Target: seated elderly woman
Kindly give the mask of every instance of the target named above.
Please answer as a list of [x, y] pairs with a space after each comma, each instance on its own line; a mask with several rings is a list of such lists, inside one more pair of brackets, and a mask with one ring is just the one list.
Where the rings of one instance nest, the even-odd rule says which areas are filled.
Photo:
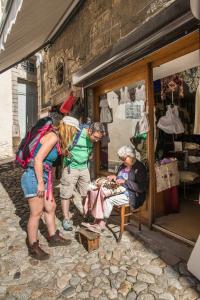
[[95, 218], [95, 223], [91, 225], [91, 224], [84, 223], [82, 224], [94, 231], [99, 231], [105, 228], [106, 221], [105, 219], [108, 219], [112, 211], [114, 205], [130, 204], [131, 207], [135, 209], [139, 207], [144, 203], [146, 195], [147, 185], [148, 179], [146, 167], [142, 163], [136, 159], [136, 154], [134, 148], [130, 146], [123, 146], [118, 150], [118, 154], [119, 158], [122, 162], [118, 170], [116, 175], [111, 175], [107, 177], [108, 180], [116, 183], [119, 185], [124, 187], [124, 191], [122, 193], [118, 194], [108, 197], [104, 197], [103, 205], [102, 209], [104, 219]]

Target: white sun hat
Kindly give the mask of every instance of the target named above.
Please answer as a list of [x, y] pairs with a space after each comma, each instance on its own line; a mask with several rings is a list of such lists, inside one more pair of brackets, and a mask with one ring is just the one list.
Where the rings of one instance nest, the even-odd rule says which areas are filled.
[[64, 124], [73, 126], [74, 127], [78, 130], [80, 130], [79, 126], [79, 122], [76, 118], [68, 116], [65, 116], [62, 120]]

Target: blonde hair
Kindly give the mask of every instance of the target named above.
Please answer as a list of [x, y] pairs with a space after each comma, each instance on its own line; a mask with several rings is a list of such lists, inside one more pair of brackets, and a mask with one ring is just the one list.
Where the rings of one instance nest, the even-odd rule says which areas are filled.
[[61, 145], [61, 149], [64, 151], [68, 148], [70, 144], [72, 144], [73, 139], [75, 135], [77, 132], [77, 128], [76, 128], [73, 126], [66, 124], [62, 121], [61, 120], [59, 127], [59, 133]]

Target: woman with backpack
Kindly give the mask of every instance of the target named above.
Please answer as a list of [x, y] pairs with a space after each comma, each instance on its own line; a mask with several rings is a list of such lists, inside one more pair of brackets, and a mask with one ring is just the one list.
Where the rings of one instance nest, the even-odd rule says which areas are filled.
[[19, 148], [16, 159], [25, 169], [21, 179], [21, 183], [25, 198], [27, 198], [30, 210], [30, 214], [27, 227], [27, 244], [29, 252], [29, 255], [38, 260], [45, 260], [49, 258], [49, 254], [47, 253], [40, 247], [38, 239], [38, 229], [41, 216], [44, 215], [45, 222], [47, 226], [49, 236], [48, 241], [49, 247], [70, 245], [71, 241], [65, 239], [59, 234], [59, 230], [56, 230], [55, 217], [55, 213], [56, 205], [52, 190], [52, 165], [53, 163], [61, 153], [60, 149], [58, 133], [58, 126], [60, 122], [60, 115], [57, 113], [50, 113], [49, 117], [44, 118], [39, 120], [34, 127], [31, 128], [22, 142]]

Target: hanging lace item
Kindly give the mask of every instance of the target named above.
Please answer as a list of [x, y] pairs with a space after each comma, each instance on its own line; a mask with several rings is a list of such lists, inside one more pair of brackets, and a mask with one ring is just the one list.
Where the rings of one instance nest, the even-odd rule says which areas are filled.
[[200, 79], [200, 66], [198, 66], [184, 71], [180, 73], [180, 77], [182, 78], [189, 88], [189, 92], [191, 93], [195, 93], [198, 87]]
[[166, 95], [167, 93], [178, 92], [179, 97], [182, 98], [184, 97], [183, 88], [183, 79], [178, 75], [180, 74], [177, 74], [161, 79], [161, 97], [164, 101], [166, 99]]
[[100, 104], [99, 105], [101, 109], [100, 116], [100, 122], [103, 123], [111, 123], [112, 121], [112, 116], [111, 109], [109, 107], [107, 98], [104, 98], [100, 100]]
[[194, 134], [200, 134], [200, 118], [199, 120], [200, 112], [200, 81], [199, 79], [199, 84], [197, 90], [196, 89], [195, 105], [195, 115], [194, 130]]
[[172, 107], [169, 105], [168, 104], [166, 115], [160, 118], [158, 122], [157, 127], [164, 131], [165, 133], [172, 134], [180, 134], [184, 132], [184, 127], [179, 117], [178, 110], [177, 106]]

